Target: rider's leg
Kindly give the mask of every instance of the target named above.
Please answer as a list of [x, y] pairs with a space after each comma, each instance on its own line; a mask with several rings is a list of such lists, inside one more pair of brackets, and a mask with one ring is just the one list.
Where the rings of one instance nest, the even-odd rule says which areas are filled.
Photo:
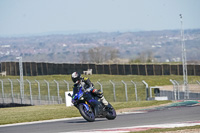
[[100, 98], [101, 102], [106, 106], [108, 105], [108, 101], [106, 100], [104, 96]]
[[112, 107], [105, 98], [104, 96], [100, 98], [101, 102], [104, 104], [107, 109], [111, 109]]
[[100, 90], [94, 89], [92, 90], [94, 91], [92, 91], [94, 95], [98, 96], [99, 97], [101, 102], [105, 105], [106, 108], [112, 108], [110, 104], [108, 102], [103, 95], [103, 94]]

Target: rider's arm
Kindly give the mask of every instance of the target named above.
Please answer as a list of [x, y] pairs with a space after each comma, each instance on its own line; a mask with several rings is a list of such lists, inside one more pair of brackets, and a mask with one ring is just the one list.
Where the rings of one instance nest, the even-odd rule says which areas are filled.
[[73, 89], [73, 95], [71, 96], [74, 96], [78, 91], [77, 85], [76, 87], [74, 84]]

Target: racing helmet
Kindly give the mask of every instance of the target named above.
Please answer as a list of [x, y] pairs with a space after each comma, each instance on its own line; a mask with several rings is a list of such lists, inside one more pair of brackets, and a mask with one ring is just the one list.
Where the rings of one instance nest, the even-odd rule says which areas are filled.
[[77, 72], [73, 72], [71, 77], [73, 82], [75, 83], [79, 83], [78, 82], [81, 78], [81, 74]]

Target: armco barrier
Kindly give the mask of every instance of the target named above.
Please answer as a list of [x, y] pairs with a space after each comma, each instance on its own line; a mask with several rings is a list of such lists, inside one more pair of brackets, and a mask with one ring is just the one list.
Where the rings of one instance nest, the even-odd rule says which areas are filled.
[[[77, 64], [67, 63], [58, 63], [38, 62], [23, 62], [23, 74], [26, 76], [48, 75], [61, 74], [65, 75], [66, 74], [70, 74], [75, 71], [82, 72], [88, 69], [92, 69], [93, 74], [100, 74], [119, 75], [147, 75], [145, 76], [152, 75], [181, 75], [183, 74], [182, 69], [182, 64], [81, 64], [75, 63]], [[1, 71], [6, 71], [7, 75], [19, 75], [19, 63], [17, 62], [1, 62], [0, 67]], [[188, 75], [200, 76], [200, 65], [198, 64], [189, 64], [187, 65]]]

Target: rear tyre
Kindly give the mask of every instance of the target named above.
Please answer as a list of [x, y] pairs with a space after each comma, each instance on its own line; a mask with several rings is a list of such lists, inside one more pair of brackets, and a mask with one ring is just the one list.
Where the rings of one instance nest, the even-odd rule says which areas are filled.
[[114, 120], [116, 117], [116, 112], [114, 108], [113, 109], [112, 105], [109, 105], [112, 107], [109, 109], [107, 109], [107, 113], [106, 118], [109, 120]]
[[80, 113], [83, 117], [83, 118], [89, 122], [93, 122], [95, 120], [95, 116], [92, 110], [92, 109], [89, 110], [89, 112], [83, 104], [79, 104], [78, 108]]

